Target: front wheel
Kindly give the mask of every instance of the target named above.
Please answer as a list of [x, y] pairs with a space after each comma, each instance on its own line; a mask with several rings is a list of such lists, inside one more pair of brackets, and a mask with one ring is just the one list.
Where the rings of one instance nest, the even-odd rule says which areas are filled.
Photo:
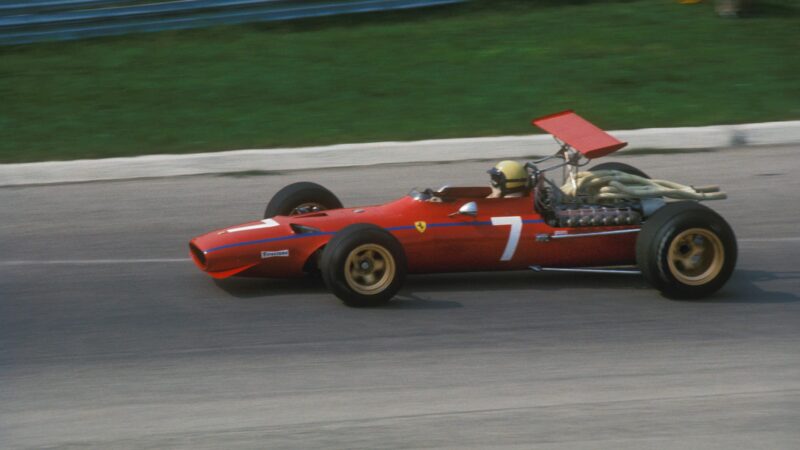
[[402, 286], [406, 273], [406, 258], [402, 246], [396, 238], [384, 229], [371, 224], [355, 224], [346, 227], [337, 233], [324, 248], [320, 262], [322, 276], [327, 288], [347, 305], [354, 307], [370, 307], [382, 305], [392, 299]]
[[734, 234], [728, 223], [713, 210], [694, 202], [677, 202], [668, 204], [653, 214], [643, 225], [636, 244], [636, 259], [645, 279], [668, 297], [693, 299], [711, 295], [722, 287], [732, 274], [737, 260], [737, 246]]

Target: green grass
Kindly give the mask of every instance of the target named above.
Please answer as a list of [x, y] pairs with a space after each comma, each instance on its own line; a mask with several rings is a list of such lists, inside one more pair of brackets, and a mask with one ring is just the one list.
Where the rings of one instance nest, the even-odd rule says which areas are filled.
[[533, 133], [529, 119], [569, 107], [608, 129], [800, 119], [800, 13], [792, 0], [762, 1], [756, 15], [743, 20], [717, 19], [710, 2], [683, 6], [672, 0], [611, 2], [507, 1], [476, 1], [466, 5], [400, 13], [385, 13], [276, 24], [262, 24], [0, 48], [0, 162], [14, 162], [358, 142]]

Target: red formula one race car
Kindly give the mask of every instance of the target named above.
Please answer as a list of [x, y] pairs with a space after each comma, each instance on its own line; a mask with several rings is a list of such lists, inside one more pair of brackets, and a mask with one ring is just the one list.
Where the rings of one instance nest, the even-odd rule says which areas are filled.
[[[444, 187], [437, 190], [414, 190], [404, 197], [382, 205], [344, 208], [335, 195], [322, 186], [308, 182], [293, 183], [276, 193], [267, 206], [264, 219], [215, 231], [190, 240], [190, 253], [197, 266], [216, 279], [233, 276], [296, 277], [319, 270], [327, 287], [348, 306], [374, 306], [389, 301], [400, 289], [408, 273], [418, 273], [520, 270], [642, 274], [646, 280], [669, 297], [696, 298], [713, 294], [728, 280], [736, 264], [737, 248], [733, 230], [723, 218], [697, 201], [726, 197], [717, 187], [693, 188], [662, 180], [653, 180], [637, 169], [621, 163], [602, 163], [586, 171], [578, 171], [592, 159], [604, 156], [626, 145], [569, 110], [532, 121], [555, 137], [560, 146], [555, 155], [522, 165], [506, 160], [490, 171], [492, 187]], [[564, 181], [558, 186], [546, 174], [558, 168]]]

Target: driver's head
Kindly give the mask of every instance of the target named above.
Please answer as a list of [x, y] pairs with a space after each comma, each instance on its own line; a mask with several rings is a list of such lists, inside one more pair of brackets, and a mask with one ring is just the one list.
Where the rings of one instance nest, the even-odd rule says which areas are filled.
[[509, 194], [525, 192], [528, 187], [528, 175], [526, 170], [523, 165], [515, 161], [507, 160], [498, 163], [491, 169], [486, 172], [490, 174], [491, 180], [491, 186], [504, 196]]

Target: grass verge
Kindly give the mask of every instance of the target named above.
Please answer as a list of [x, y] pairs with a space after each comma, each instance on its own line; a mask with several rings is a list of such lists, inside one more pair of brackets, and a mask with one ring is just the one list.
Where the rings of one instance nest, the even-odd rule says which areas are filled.
[[357, 142], [532, 133], [529, 119], [570, 107], [603, 127], [611, 129], [715, 124], [800, 119], [800, 12], [791, 0], [762, 1], [756, 15], [742, 20], [717, 19], [709, 1], [694, 6], [659, 0], [613, 2], [585, 1], [478, 1], [463, 5], [426, 10], [128, 36], [0, 48], [0, 162], [15, 162]]

